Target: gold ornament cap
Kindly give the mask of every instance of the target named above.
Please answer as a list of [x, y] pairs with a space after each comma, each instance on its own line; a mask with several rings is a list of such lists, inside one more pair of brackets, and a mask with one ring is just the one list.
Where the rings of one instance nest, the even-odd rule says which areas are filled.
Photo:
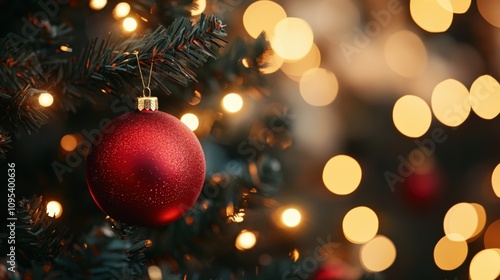
[[158, 101], [157, 97], [147, 96], [137, 97], [137, 109], [140, 111], [148, 110], [151, 111], [157, 111], [158, 109]]

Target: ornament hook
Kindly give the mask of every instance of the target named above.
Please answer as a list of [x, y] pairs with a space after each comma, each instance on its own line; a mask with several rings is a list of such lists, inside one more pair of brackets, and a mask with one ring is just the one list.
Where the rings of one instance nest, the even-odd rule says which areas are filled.
[[135, 53], [137, 61], [137, 64], [139, 71], [143, 87], [142, 94], [143, 92], [143, 97], [146, 97], [146, 93], [148, 93], [148, 97], [151, 97], [151, 91], [150, 86], [152, 74], [152, 71], [154, 62], [152, 60], [150, 68], [148, 81], [147, 86], [146, 86], [144, 77], [142, 71], [138, 54], [138, 51], [133, 52]]

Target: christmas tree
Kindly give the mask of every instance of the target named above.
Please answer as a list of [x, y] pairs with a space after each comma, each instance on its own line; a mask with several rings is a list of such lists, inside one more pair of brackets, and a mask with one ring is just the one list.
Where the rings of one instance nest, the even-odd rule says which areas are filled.
[[127, 2], [99, 0], [0, 1], [0, 151], [6, 187], [5, 226], [1, 234], [0, 279], [498, 279], [500, 275], [500, 179], [498, 119], [500, 108], [499, 27], [500, 7], [497, 1], [350, 1], [136, 0]]

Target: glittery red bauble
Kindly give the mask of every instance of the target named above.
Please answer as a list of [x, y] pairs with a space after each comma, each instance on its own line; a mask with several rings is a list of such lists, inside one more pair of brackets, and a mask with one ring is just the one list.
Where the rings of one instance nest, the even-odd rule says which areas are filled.
[[205, 175], [205, 158], [200, 144], [194, 133], [175, 117], [160, 111], [136, 110], [115, 118], [102, 129], [102, 133], [95, 138], [87, 159], [86, 179], [91, 195], [101, 210], [114, 219], [136, 225], [151, 226], [159, 226], [169, 224], [180, 217], [193, 206], [201, 191]]

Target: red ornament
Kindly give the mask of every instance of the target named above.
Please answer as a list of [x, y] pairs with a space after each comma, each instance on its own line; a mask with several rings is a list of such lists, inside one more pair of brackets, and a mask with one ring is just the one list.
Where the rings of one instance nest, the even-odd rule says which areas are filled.
[[175, 117], [157, 110], [157, 99], [153, 97], [139, 98], [139, 110], [129, 112], [114, 119], [102, 129], [102, 135], [95, 139], [87, 159], [87, 166], [86, 177], [89, 190], [94, 200], [101, 210], [114, 219], [132, 224], [146, 226], [160, 226], [168, 224], [178, 219], [193, 206], [201, 191], [205, 176], [205, 158], [200, 144], [194, 133]]

